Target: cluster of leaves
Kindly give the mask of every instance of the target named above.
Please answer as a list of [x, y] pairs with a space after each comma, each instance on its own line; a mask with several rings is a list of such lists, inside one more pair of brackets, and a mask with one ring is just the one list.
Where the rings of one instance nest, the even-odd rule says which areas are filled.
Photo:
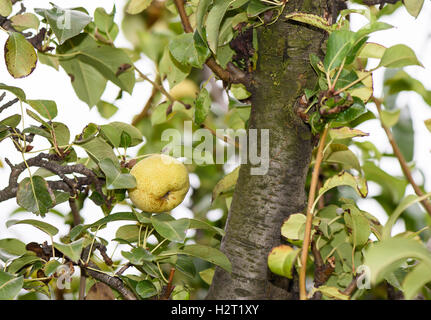
[[[135, 267], [142, 275], [117, 275], [139, 298], [144, 299], [164, 295], [164, 286], [170, 281], [165, 278], [163, 270], [170, 266], [193, 280], [197, 272], [192, 258], [199, 258], [221, 267], [230, 272], [232, 267], [226, 257], [219, 251], [211, 247], [197, 244], [184, 245], [187, 229], [200, 229], [205, 230], [211, 234], [223, 235], [223, 231], [203, 221], [195, 219], [175, 219], [167, 213], [155, 215], [148, 213], [132, 211], [128, 212], [119, 212], [111, 214], [91, 224], [81, 224], [73, 228], [68, 236], [62, 238], [62, 243], [53, 242], [53, 249], [61, 253], [53, 257], [45, 253], [41, 254], [19, 240], [10, 238], [0, 240], [0, 250], [9, 258], [1, 274], [0, 298], [9, 299], [14, 298], [22, 288], [33, 294], [36, 292], [46, 295], [49, 299], [52, 295], [51, 288], [56, 286], [57, 280], [60, 275], [56, 273], [57, 269], [66, 262], [82, 266], [92, 262], [105, 273], [113, 273], [119, 266], [119, 261], [114, 264], [92, 258], [85, 262], [82, 255], [85, 247], [96, 247], [98, 243], [106, 246], [109, 241], [97, 236], [97, 231], [114, 221], [126, 221], [133, 224], [127, 224], [117, 229], [115, 237], [112, 241], [128, 245], [130, 249], [120, 252], [126, 261], [127, 266]], [[26, 220], [10, 220], [6, 223], [8, 227], [25, 224], [35, 227], [47, 234], [51, 239], [60, 231], [56, 227], [39, 220], [26, 219]], [[188, 299], [189, 295], [187, 286], [178, 285], [173, 294], [173, 299]], [[202, 276], [206, 281], [210, 281], [214, 268], [201, 271]], [[150, 244], [147, 240], [151, 234], [158, 239], [158, 244]], [[93, 285], [93, 281], [87, 285]]]
[[[391, 128], [407, 161], [413, 160], [413, 131], [410, 115], [405, 116], [403, 124], [400, 119], [400, 109], [396, 109], [394, 95], [402, 91], [414, 91], [420, 94], [428, 104], [428, 92], [421, 83], [401, 70], [389, 70], [411, 65], [421, 65], [412, 49], [404, 45], [397, 45], [387, 48], [377, 43], [367, 42], [370, 33], [391, 28], [388, 24], [378, 21], [380, 13], [369, 8], [358, 10], [345, 10], [340, 13], [341, 19], [332, 26], [320, 17], [301, 13], [288, 14], [288, 18], [322, 28], [330, 33], [326, 46], [326, 54], [322, 62], [316, 55], [310, 55], [310, 62], [319, 77], [315, 89], [307, 89], [299, 102], [303, 119], [309, 123], [314, 133], [322, 132], [325, 127], [329, 127], [328, 139], [324, 143], [322, 175], [328, 177], [321, 188], [312, 207], [313, 221], [311, 236], [313, 246], [309, 257], [314, 263], [314, 288], [310, 295], [318, 293], [329, 299], [341, 299], [360, 298], [369, 294], [367, 284], [355, 292], [351, 289], [364, 279], [374, 286], [383, 281], [401, 291], [406, 299], [414, 299], [419, 293], [429, 298], [429, 289], [426, 285], [431, 279], [425, 270], [429, 267], [431, 254], [424, 245], [427, 227], [424, 221], [418, 226], [407, 222], [407, 231], [392, 237], [391, 230], [403, 212], [406, 221], [416, 220], [407, 215], [411, 205], [430, 197], [430, 194], [404, 196], [408, 182], [404, 179], [389, 175], [376, 164], [383, 156], [371, 142], [355, 142], [351, 138], [369, 135], [353, 127], [363, 122], [377, 117], [365, 106], [370, 100], [377, 101], [373, 94], [372, 72], [381, 67], [388, 67], [385, 78], [385, 96], [382, 100], [386, 110], [379, 110], [380, 121], [384, 127]], [[282, 237], [297, 249], [287, 245], [276, 246], [268, 257], [268, 265], [272, 272], [289, 278], [293, 278], [293, 269], [307, 268], [300, 264], [298, 257], [303, 241], [306, 222], [306, 215], [299, 213], [290, 216], [284, 223], [281, 229]], [[361, 197], [367, 197], [367, 180], [378, 183], [382, 188], [381, 194], [374, 197], [391, 217], [383, 227], [373, 215], [358, 208], [353, 199], [346, 199], [342, 195], [353, 195], [343, 189], [326, 197], [322, 196], [332, 188], [345, 185], [350, 186]], [[343, 18], [352, 12], [368, 17], [369, 23], [355, 32], [349, 31], [349, 21]], [[363, 165], [348, 146], [358, 146], [363, 156]], [[379, 60], [377, 66], [369, 71], [365, 69], [370, 58]], [[323, 199], [337, 203], [325, 206], [321, 204], [316, 208]], [[419, 8], [415, 16], [419, 13], [422, 3], [415, 2]], [[359, 172], [359, 176], [354, 176], [348, 171]], [[369, 239], [372, 234], [377, 241]]]
[[[300, 102], [303, 109], [303, 116], [309, 123], [314, 133], [321, 132], [327, 123], [331, 123], [331, 127], [349, 126], [353, 127], [373, 117], [372, 113], [366, 109], [365, 105], [373, 95], [373, 87], [372, 72], [381, 67], [392, 68], [399, 68], [411, 65], [421, 65], [413, 51], [408, 47], [401, 44], [386, 48], [382, 45], [366, 41], [371, 33], [392, 28], [389, 24], [378, 21], [378, 17], [369, 10], [345, 10], [340, 13], [342, 17], [354, 13], [360, 14], [368, 18], [370, 22], [355, 32], [349, 30], [348, 20], [341, 19], [337, 24], [331, 26], [330, 30], [321, 22], [322, 18], [312, 15], [289, 15], [288, 17], [297, 21], [305, 22], [326, 29], [330, 34], [326, 46], [326, 54], [322, 62], [314, 53], [310, 57], [310, 62], [318, 76], [318, 81], [315, 88], [306, 90], [303, 98]], [[365, 70], [369, 58], [380, 59], [379, 65], [370, 70]]]

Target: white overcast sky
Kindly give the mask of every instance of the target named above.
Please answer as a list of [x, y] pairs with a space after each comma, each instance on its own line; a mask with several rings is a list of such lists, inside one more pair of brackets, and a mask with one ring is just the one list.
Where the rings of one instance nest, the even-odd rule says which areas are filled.
[[[45, 65], [39, 63], [35, 71], [27, 78], [15, 80], [9, 75], [1, 58], [0, 67], [0, 82], [22, 88], [29, 99], [50, 99], [56, 101], [59, 113], [56, 120], [67, 124], [73, 136], [79, 133], [88, 122], [102, 124], [108, 122], [99, 116], [96, 108], [89, 110], [88, 106], [77, 98], [70, 83], [69, 77], [63, 70], [57, 71]], [[370, 40], [388, 46], [403, 43], [413, 48], [425, 68], [409, 67], [405, 70], [416, 78], [422, 81], [427, 89], [431, 89], [431, 44], [429, 40], [431, 31], [431, 2], [426, 0], [423, 9], [417, 20], [408, 15], [404, 8], [399, 9], [393, 17], [383, 19], [397, 27], [393, 29], [380, 32], [372, 36]], [[431, 191], [431, 135], [425, 128], [423, 120], [431, 118], [431, 107], [425, 104], [419, 96], [413, 93], [401, 93], [399, 99], [400, 105], [409, 104], [414, 115], [415, 137], [415, 159], [418, 167], [425, 171], [428, 178], [427, 189]], [[0, 238], [16, 237], [26, 242], [49, 240], [45, 234], [30, 227], [22, 226], [16, 226], [6, 229], [5, 224], [10, 212], [17, 208], [16, 201], [12, 199], [0, 204]], [[145, 103], [150, 93], [151, 87], [145, 83], [137, 83], [132, 96], [125, 93], [123, 99], [115, 103], [120, 109], [109, 121], [119, 121], [130, 122], [133, 116], [139, 112]], [[50, 0], [61, 7], [83, 6], [92, 14], [97, 7], [104, 7], [109, 13], [113, 7], [114, 1], [108, 0], [78, 0], [74, 1], [56, 0]], [[371, 135], [361, 141], [368, 139], [385, 151], [390, 152], [390, 147], [378, 122], [373, 120], [359, 128], [365, 131]], [[4, 157], [8, 157], [13, 163], [21, 162], [20, 156], [9, 141], [0, 143], [0, 159], [4, 164]], [[99, 208], [88, 201], [83, 211], [83, 215], [87, 223], [100, 219], [103, 215]], [[360, 202], [360, 207], [379, 217], [382, 222], [386, 221], [386, 217], [379, 205], [372, 201], [366, 200]], [[34, 7], [50, 8], [48, 0], [29, 0], [24, 2], [30, 13]], [[392, 174], [399, 175], [401, 172], [398, 163], [389, 160], [383, 162], [383, 168]], [[102, 99], [112, 102], [117, 94], [119, 89], [109, 83]], [[9, 168], [0, 168], [0, 190], [8, 185]], [[68, 232], [68, 228], [62, 226], [61, 219], [49, 215], [46, 220], [60, 227], [60, 234], [64, 235]], [[374, 79], [376, 96], [380, 96], [382, 89], [382, 72], [377, 72]], [[117, 9], [116, 23], [121, 24], [122, 10], [126, 0], [115, 1]], [[137, 64], [150, 75], [153, 69], [151, 63], [145, 59]], [[121, 33], [116, 42], [117, 46], [131, 47]], [[356, 15], [352, 18], [352, 25], [355, 29], [364, 21]], [[18, 104], [6, 111], [2, 116], [20, 112]], [[19, 213], [12, 218], [38, 218], [28, 213]], [[192, 216], [191, 212], [184, 208], [177, 211], [179, 215]], [[105, 236], [109, 241], [113, 235], [106, 230], [102, 230], [98, 235]], [[3, 45], [7, 37], [6, 33], [0, 32], [0, 44]], [[377, 188], [371, 184], [371, 193], [377, 192]], [[59, 207], [66, 213], [67, 207], [63, 205]], [[413, 193], [410, 187], [409, 192]]]

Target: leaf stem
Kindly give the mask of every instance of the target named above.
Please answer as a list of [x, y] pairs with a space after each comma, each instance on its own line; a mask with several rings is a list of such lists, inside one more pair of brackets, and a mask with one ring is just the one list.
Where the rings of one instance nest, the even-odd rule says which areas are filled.
[[320, 141], [316, 157], [316, 161], [313, 169], [310, 188], [307, 206], [306, 219], [305, 232], [304, 236], [302, 249], [301, 254], [301, 267], [299, 276], [300, 298], [302, 300], [307, 300], [306, 283], [306, 272], [308, 252], [308, 248], [310, 243], [312, 222], [313, 214], [312, 210], [317, 187], [321, 164], [323, 159], [323, 149], [325, 145], [327, 134], [329, 130], [329, 124], [327, 124], [320, 139]]
[[155, 252], [162, 244], [168, 240], [169, 239], [165, 239], [161, 241], [156, 247], [151, 250], [151, 253]]

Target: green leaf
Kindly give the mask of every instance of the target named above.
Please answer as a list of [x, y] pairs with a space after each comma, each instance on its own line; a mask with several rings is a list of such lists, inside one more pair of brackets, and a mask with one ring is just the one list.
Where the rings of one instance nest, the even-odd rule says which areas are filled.
[[323, 186], [319, 191], [319, 197], [321, 196], [329, 190], [335, 187], [344, 186], [349, 186], [353, 188], [358, 194], [360, 196], [364, 198], [368, 195], [368, 189], [367, 185], [366, 180], [361, 177], [357, 176], [356, 177], [349, 173], [344, 171], [338, 174], [333, 176], [326, 180]]
[[97, 163], [105, 159], [110, 159], [118, 169], [120, 167], [117, 158], [110, 145], [101, 138], [100, 137], [96, 137], [86, 142], [78, 145], [83, 148], [92, 159]]
[[152, 126], [153, 126], [166, 122], [167, 118], [167, 114], [166, 114], [168, 109], [171, 104], [170, 102], [166, 101], [162, 103], [161, 103], [155, 107], [151, 115], [151, 122]]
[[152, 282], [148, 280], [143, 280], [137, 283], [136, 290], [137, 292], [141, 298], [146, 299], [151, 297], [157, 294], [158, 292], [156, 288]]
[[335, 116], [333, 125], [344, 125], [349, 123], [356, 119], [367, 112], [367, 110], [363, 102], [359, 97], [353, 96], [354, 103], [348, 108], [345, 110], [339, 113]]
[[21, 115], [17, 114], [10, 116], [0, 121], [0, 125], [8, 126], [14, 128], [16, 128], [19, 124], [21, 121]]
[[49, 187], [47, 182], [42, 177], [38, 176], [34, 176], [31, 178], [26, 178], [22, 180], [19, 184], [16, 197], [17, 202], [20, 206], [33, 213], [44, 216], [48, 211], [51, 208], [55, 205], [55, 197], [52, 191]]
[[376, 166], [373, 162], [369, 161], [365, 161], [362, 167], [364, 171], [366, 180], [377, 182], [383, 189], [381, 193], [387, 195], [391, 199], [393, 203], [398, 204], [401, 200], [405, 192], [407, 184], [407, 180], [394, 177]]
[[153, 0], [131, 0], [128, 5], [126, 9], [126, 12], [129, 14], [133, 15], [138, 14], [145, 10], [145, 9], [151, 5], [152, 1]]
[[33, 29], [38, 30], [40, 22], [37, 16], [31, 13], [22, 13], [24, 14], [16, 15], [11, 17], [10, 20], [12, 23], [12, 25], [16, 30], [21, 32], [28, 29]]
[[[64, 146], [69, 145], [70, 137], [70, 132], [68, 128], [65, 124], [58, 122], [53, 122], [52, 125], [53, 130], [55, 134], [55, 143], [59, 146]], [[54, 139], [51, 139], [52, 144], [54, 145]]]
[[58, 71], [59, 69], [60, 63], [58, 58], [57, 57], [45, 54], [39, 51], [37, 52], [40, 63], [47, 65], [53, 68]]
[[15, 78], [22, 78], [27, 76], [33, 72], [36, 66], [37, 60], [37, 55], [35, 51], [33, 46], [29, 43], [23, 35], [17, 32], [11, 32], [5, 44], [5, 60], [8, 72]]
[[[85, 63], [79, 59], [61, 59], [60, 64], [69, 76], [74, 90], [79, 99], [85, 102], [90, 107], [94, 106], [100, 99], [105, 89], [107, 82], [104, 76], [98, 72], [96, 68], [89, 64]], [[59, 52], [61, 54], [61, 48]]]
[[26, 96], [24, 91], [21, 89], [17, 87], [13, 86], [9, 86], [2, 83], [0, 83], [0, 90], [4, 90], [8, 91], [12, 93], [18, 98], [22, 101], [24, 101], [26, 100]]
[[70, 258], [73, 262], [78, 263], [79, 259], [80, 259], [85, 239], [81, 238], [81, 239], [75, 241], [68, 244], [63, 244], [54, 242], [54, 247], [66, 256]]
[[241, 100], [247, 99], [247, 98], [251, 96], [251, 93], [247, 91], [247, 90], [243, 84], [232, 84], [230, 90], [230, 91], [234, 96], [236, 99]]
[[104, 8], [100, 7], [96, 8], [95, 12], [94, 13], [94, 22], [98, 30], [103, 32], [107, 34], [111, 31], [115, 24], [114, 19], [116, 11], [115, 4], [112, 11], [112, 12], [108, 14]]
[[142, 265], [145, 261], [149, 262], [154, 261], [154, 255], [149, 252], [149, 251], [141, 247], [136, 247], [138, 248], [133, 248], [130, 252], [124, 251], [121, 252], [123, 256], [124, 257], [130, 261], [133, 265]]
[[[246, 22], [248, 21], [248, 17], [246, 13], [247, 12], [240, 12], [234, 16], [226, 18], [220, 27], [218, 45], [219, 47], [222, 46], [226, 45], [230, 43], [234, 36], [234, 28], [238, 26], [241, 23]], [[236, 3], [237, 1], [233, 2]]]
[[410, 271], [404, 279], [402, 286], [402, 290], [404, 294], [404, 297], [407, 301], [415, 298], [419, 292], [421, 288], [429, 282], [431, 282], [431, 273], [429, 272], [430, 266], [425, 263], [420, 263], [411, 271]]
[[347, 55], [352, 48], [355, 36], [355, 33], [347, 30], [337, 30], [332, 32], [328, 39], [327, 45], [327, 49], [323, 64], [326, 72], [329, 72], [335, 68], [339, 67], [344, 59], [348, 56]]
[[27, 219], [23, 220], [10, 220], [5, 223], [8, 228], [13, 225], [24, 224], [33, 226], [44, 232], [50, 236], [52, 237], [56, 235], [59, 231], [56, 227], [52, 226], [52, 225], [42, 221], [30, 219]]
[[372, 58], [381, 59], [383, 56], [386, 49], [384, 46], [376, 43], [371, 42], [367, 42], [358, 53], [358, 58]]
[[10, 238], [0, 239], [0, 250], [13, 255], [18, 255], [16, 256], [22, 255], [26, 253], [26, 244], [21, 241], [17, 239]]
[[8, 17], [12, 12], [12, 4], [11, 0], [1, 0], [0, 3], [0, 15], [4, 17]]
[[298, 12], [293, 12], [285, 16], [286, 19], [294, 20], [295, 21], [304, 23], [330, 32], [334, 29], [328, 21], [322, 17], [321, 17], [317, 15]]
[[386, 49], [380, 62], [379, 66], [383, 66], [389, 68], [399, 68], [411, 65], [423, 66], [418, 60], [413, 50], [407, 46], [402, 44], [398, 44], [393, 46]]
[[416, 18], [419, 14], [420, 13], [423, 6], [424, 0], [404, 0], [403, 2], [409, 14]]
[[189, 229], [199, 229], [206, 230], [211, 232], [220, 234], [222, 236], [226, 235], [225, 234], [224, 230], [214, 226], [212, 226], [206, 222], [196, 219], [189, 219], [190, 223]]
[[60, 44], [62, 44], [67, 40], [79, 34], [92, 20], [90, 16], [83, 12], [79, 10], [69, 9], [64, 9], [52, 4], [53, 8], [51, 9], [43, 9], [35, 8], [35, 12], [45, 18], [59, 41]]
[[345, 223], [350, 232], [350, 236], [349, 237], [351, 242], [355, 248], [361, 247], [367, 243], [371, 233], [370, 225], [368, 219], [361, 214], [358, 209], [352, 211], [353, 207], [349, 209], [351, 210], [345, 211], [344, 216]]
[[108, 119], [112, 117], [118, 110], [118, 109], [119, 108], [112, 104], [102, 100], [101, 100], [96, 104], [99, 113], [103, 118]]
[[430, 119], [424, 120], [424, 123], [426, 127], [428, 130], [429, 131], [431, 132], [431, 117]]
[[169, 45], [169, 49], [172, 55], [180, 64], [185, 65], [190, 65], [197, 68], [201, 68], [210, 55], [210, 51], [205, 42], [203, 41], [198, 33], [184, 33], [177, 36], [170, 41]]
[[289, 240], [303, 240], [304, 236], [305, 229], [306, 217], [304, 214], [300, 213], [294, 213], [296, 214], [291, 214], [283, 223], [282, 227], [281, 228], [281, 235], [285, 238]]
[[135, 177], [130, 174], [126, 173], [122, 173], [114, 163], [112, 160], [107, 158], [102, 160], [98, 164], [100, 168], [104, 173], [106, 178], [106, 186], [108, 190], [121, 189], [127, 189], [136, 187], [136, 181]]
[[401, 263], [405, 262], [406, 260], [410, 258], [418, 260], [425, 264], [429, 270], [431, 267], [431, 254], [423, 244], [415, 240], [397, 237], [384, 240], [374, 244], [365, 251], [364, 258], [365, 265], [369, 268], [371, 280], [372, 284], [376, 284], [382, 280], [385, 276], [399, 267]]
[[61, 61], [70, 59], [74, 60], [77, 59], [95, 68], [99, 73], [122, 89], [129, 93], [132, 93], [135, 82], [135, 77], [134, 70], [132, 67], [133, 64], [130, 58], [124, 50], [100, 43], [95, 40], [88, 34], [81, 34], [67, 41], [56, 49], [62, 54], [76, 54], [76, 56], [68, 57], [61, 59]]
[[219, 250], [214, 248], [202, 245], [196, 244], [190, 245], [184, 247], [179, 253], [196, 257], [209, 262], [218, 266], [222, 268], [230, 273], [232, 271], [232, 267], [230, 262], [226, 256]]
[[[404, 70], [400, 70], [394, 73], [396, 74], [385, 73], [384, 83], [385, 87], [387, 86], [389, 96], [390, 95], [394, 95], [400, 92], [405, 91], [413, 91], [417, 93], [422, 96], [423, 100], [429, 105], [431, 105], [431, 90], [427, 90], [424, 86], [422, 82], [412, 77], [406, 72]], [[393, 109], [392, 105], [387, 105], [388, 97], [385, 97], [385, 104], [388, 108]]]
[[135, 127], [129, 124], [122, 122], [112, 122], [108, 124], [100, 126], [101, 131], [104, 136], [107, 137], [107, 140], [112, 143], [114, 147], [127, 147], [121, 140], [122, 133], [126, 133], [131, 139], [128, 146], [131, 147], [135, 146], [141, 143], [143, 140], [141, 132]]
[[151, 217], [151, 221], [156, 231], [163, 237], [171, 241], [178, 242], [184, 242], [186, 236], [186, 232], [189, 227], [190, 223], [189, 219], [180, 219], [176, 220], [168, 214], [158, 214]]
[[187, 77], [191, 70], [191, 65], [182, 65], [172, 57], [169, 48], [166, 48], [160, 61], [159, 66], [160, 73], [161, 77], [167, 77], [169, 83], [169, 87], [172, 88], [176, 85], [182, 81]]
[[0, 272], [0, 300], [13, 300], [18, 294], [22, 288], [24, 284], [24, 280], [23, 276], [17, 277], [14, 276], [8, 273], [1, 271]]
[[7, 270], [9, 272], [13, 274], [18, 272], [23, 268], [36, 263], [37, 262], [42, 262], [43, 260], [35, 255], [33, 252], [31, 252], [23, 255], [15, 259], [8, 265]]
[[57, 260], [51, 260], [47, 262], [44, 267], [43, 270], [46, 276], [50, 276], [55, 273], [60, 265], [63, 265]]
[[197, 126], [201, 125], [205, 120], [210, 111], [211, 101], [210, 95], [207, 89], [203, 88], [199, 93], [195, 103], [194, 117], [194, 121]]
[[218, 196], [229, 194], [233, 192], [235, 188], [239, 174], [239, 171], [240, 167], [238, 167], [235, 169], [220, 180], [216, 185], [213, 190], [212, 195], [212, 201], [214, 201]]
[[223, 18], [228, 8], [233, 1], [231, 0], [225, 1], [227, 0], [215, 0], [213, 5], [208, 14], [206, 25], [207, 39], [210, 49], [215, 53], [216, 53], [218, 45], [220, 26]]
[[266, 4], [259, 0], [251, 0], [248, 5], [247, 10], [247, 15], [252, 18], [252, 17], [256, 17], [261, 14], [267, 11], [275, 8], [275, 6], [270, 6]]
[[395, 139], [403, 155], [408, 162], [413, 161], [415, 143], [412, 113], [409, 106], [407, 105], [401, 109], [400, 116], [398, 121], [392, 128], [392, 132]]
[[329, 131], [329, 135], [331, 139], [336, 140], [340, 140], [347, 139], [355, 137], [360, 137], [369, 136], [369, 134], [362, 131], [358, 129], [354, 129], [347, 127], [341, 127], [337, 128], [331, 128]]
[[272, 249], [268, 257], [268, 266], [271, 271], [275, 274], [286, 277], [290, 279], [293, 277], [292, 270], [296, 260], [296, 258], [300, 250], [301, 249], [293, 249], [292, 247], [285, 245], [281, 245]]
[[136, 217], [134, 213], [132, 212], [119, 212], [111, 214], [101, 219], [100, 219], [93, 223], [86, 225], [85, 228], [97, 228], [110, 222], [115, 221], [136, 221]]
[[326, 151], [324, 157], [324, 161], [328, 163], [334, 163], [342, 165], [344, 169], [349, 169], [353, 168], [359, 172], [361, 172], [361, 167], [359, 161], [356, 156], [346, 145], [342, 144], [338, 144], [332, 143]]
[[116, 234], [116, 238], [119, 239], [126, 240], [126, 241], [131, 243], [136, 242], [138, 241], [139, 233], [139, 226], [137, 225], [124, 225], [117, 229]]
[[203, 29], [204, 29], [204, 20], [207, 13], [208, 9], [211, 4], [213, 0], [200, 0], [197, 7], [196, 12], [196, 28], [201, 37], [204, 38], [205, 36]]
[[181, 272], [185, 275], [192, 279], [195, 277], [196, 273], [196, 269], [192, 258], [187, 256], [179, 255], [178, 254], [177, 259], [177, 260], [175, 264], [176, 269]]
[[399, 109], [391, 111], [387, 110], [382, 110], [380, 116], [381, 116], [381, 120], [384, 125], [390, 128], [394, 126], [398, 121], [400, 117], [400, 114], [401, 110]]
[[199, 275], [203, 281], [209, 285], [211, 285], [213, 277], [214, 277], [215, 269], [213, 268], [209, 268], [204, 270], [203, 270], [199, 272]]
[[349, 296], [342, 293], [338, 288], [330, 286], [324, 285], [323, 286], [319, 286], [319, 287], [314, 289], [315, 291], [319, 291], [320, 292], [325, 296], [331, 299], [344, 300], [348, 300], [349, 298]]
[[43, 117], [47, 119], [52, 120], [57, 116], [57, 106], [55, 101], [49, 100], [26, 100], [27, 105], [28, 104], [34, 109]]
[[409, 195], [404, 198], [399, 204], [395, 210], [390, 216], [388, 220], [383, 228], [382, 237], [383, 241], [385, 239], [389, 239], [391, 236], [391, 232], [393, 227], [395, 223], [403, 212], [411, 205], [431, 197], [431, 192], [419, 197], [415, 195]]

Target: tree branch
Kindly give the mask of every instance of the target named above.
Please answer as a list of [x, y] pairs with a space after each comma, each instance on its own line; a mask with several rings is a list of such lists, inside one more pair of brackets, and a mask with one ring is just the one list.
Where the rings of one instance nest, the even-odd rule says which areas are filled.
[[[205, 63], [224, 83], [242, 83], [248, 86], [250, 81], [250, 77], [245, 72], [238, 68], [232, 63], [228, 64], [228, 69], [226, 70], [224, 69], [218, 64], [213, 56], [210, 56]], [[193, 33], [194, 31], [191, 25], [188, 17], [185, 11], [184, 4], [184, 0], [174, 0], [177, 9], [183, 26], [184, 31], [187, 33]]]
[[[87, 265], [80, 262], [79, 264], [82, 269], [84, 269], [87, 274], [95, 279], [100, 281], [106, 284], [112, 288], [116, 290], [122, 295], [125, 300], [137, 300], [137, 298], [132, 291], [127, 288], [121, 279], [115, 276], [111, 276], [98, 270], [100, 269], [95, 264], [91, 262]], [[88, 257], [91, 253], [90, 252], [90, 245], [83, 250], [81, 257], [81, 261], [87, 261]]]
[[[62, 190], [74, 194], [77, 190], [81, 190], [83, 186], [93, 184], [97, 192], [100, 193], [108, 204], [108, 200], [102, 190], [103, 180], [99, 180], [93, 172], [82, 164], [66, 165], [60, 165], [57, 161], [61, 160], [58, 155], [41, 153], [33, 158], [28, 159], [14, 166], [6, 157], [5, 161], [11, 169], [11, 173], [9, 177], [9, 184], [7, 187], [0, 191], [0, 202], [16, 197], [16, 193], [18, 189], [18, 179], [21, 173], [25, 171], [29, 167], [37, 167], [44, 168], [52, 172], [62, 178], [64, 180], [52, 181], [48, 181], [49, 187], [54, 190]], [[76, 177], [72, 179], [66, 177], [66, 174], [73, 174], [78, 173], [84, 175], [84, 177]]]
[[326, 126], [320, 139], [320, 143], [318, 149], [314, 168], [312, 174], [311, 182], [307, 206], [305, 231], [304, 238], [301, 255], [301, 267], [299, 276], [300, 296], [301, 300], [307, 300], [307, 294], [305, 285], [306, 275], [306, 270], [308, 253], [308, 249], [310, 242], [311, 231], [313, 214], [312, 209], [315, 197], [320, 170], [320, 166], [323, 158], [323, 149], [325, 145], [326, 137], [330, 126]]
[[[134, 117], [132, 121], [132, 125], [135, 126], [137, 126], [141, 120], [147, 117], [148, 116], [148, 112], [154, 100], [156, 95], [159, 91], [158, 87], [154, 85], [153, 86], [153, 87], [151, 95], [141, 112]], [[154, 83], [155, 83], [159, 84], [160, 79], [158, 75], [154, 81]]]
[[[4, 110], [8, 108], [19, 101], [19, 99], [17, 98], [14, 99], [4, 104], [0, 107], [0, 113], [4, 111]], [[3, 93], [1, 97], [0, 101], [4, 99], [5, 93]]]
[[[416, 183], [413, 178], [409, 167], [398, 145], [395, 140], [391, 131], [382, 121], [380, 121], [381, 125], [385, 132], [392, 147], [393, 151], [399, 162], [404, 175], [409, 182], [412, 186], [417, 196], [422, 196], [425, 194]], [[425, 199], [420, 202], [429, 215], [431, 216], [431, 204], [428, 199]], [[382, 101], [374, 97], [373, 96], [373, 101], [377, 108], [381, 120], [381, 109]]]

